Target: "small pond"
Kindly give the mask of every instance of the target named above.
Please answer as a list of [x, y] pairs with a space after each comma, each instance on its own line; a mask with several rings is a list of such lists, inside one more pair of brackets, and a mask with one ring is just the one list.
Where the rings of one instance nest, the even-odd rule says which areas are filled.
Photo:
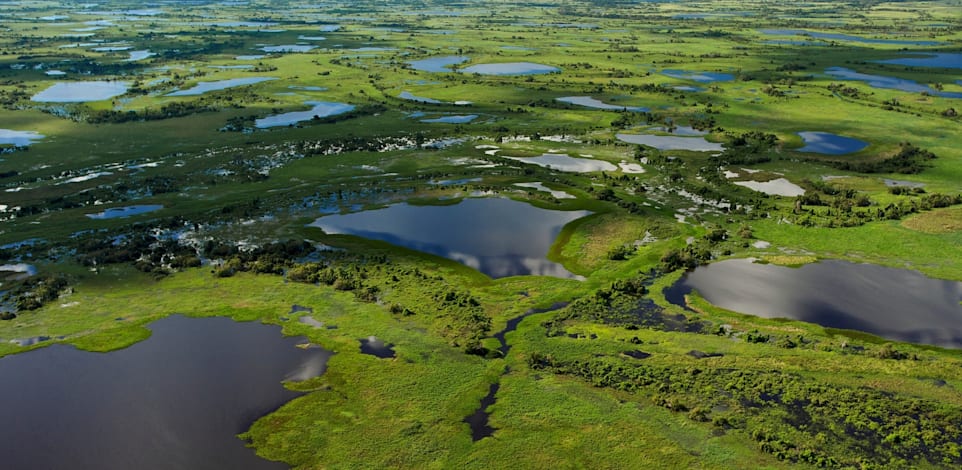
[[569, 156], [565, 154], [545, 154], [537, 157], [521, 157], [503, 156], [501, 157], [525, 163], [536, 165], [561, 171], [582, 173], [602, 171], [616, 171], [619, 167], [607, 161], [587, 158], [578, 158]]
[[962, 99], [962, 92], [943, 92], [935, 90], [926, 85], [910, 80], [893, 77], [860, 73], [853, 70], [841, 67], [831, 67], [826, 69], [825, 73], [833, 77], [845, 80], [853, 80], [866, 82], [871, 87], [883, 89], [893, 89], [908, 92], [919, 93], [924, 92], [932, 95], [941, 97]]
[[39, 140], [43, 139], [46, 136], [33, 131], [21, 131], [6, 129], [0, 129], [0, 145], [5, 144], [20, 147], [28, 146]]
[[148, 50], [138, 50], [134, 51], [129, 51], [129, 58], [124, 60], [130, 62], [143, 60], [156, 55], [157, 54]]
[[399, 93], [399, 98], [411, 101], [430, 104], [444, 104], [444, 102], [435, 99], [417, 96], [407, 91]]
[[300, 122], [312, 120], [316, 117], [321, 118], [337, 115], [352, 111], [356, 108], [352, 105], [343, 103], [316, 101], [308, 101], [304, 104], [312, 106], [312, 109], [305, 111], [298, 111], [269, 116], [255, 121], [255, 127], [260, 128], [266, 128], [291, 125]]
[[805, 190], [799, 186], [791, 182], [785, 178], [778, 178], [766, 182], [752, 181], [736, 181], [732, 184], [749, 188], [756, 191], [771, 195], [791, 197], [799, 196], [804, 194]]
[[123, 218], [159, 210], [163, 208], [163, 205], [134, 205], [132, 206], [127, 206], [107, 209], [101, 212], [89, 214], [85, 214], [89, 218], [98, 220], [118, 218]]
[[729, 73], [691, 71], [666, 69], [661, 72], [664, 75], [672, 78], [690, 80], [702, 83], [721, 82], [725, 82], [734, 80], [734, 75]]
[[347, 214], [338, 214], [321, 217], [309, 225], [321, 229], [330, 234], [347, 234], [384, 241], [457, 261], [495, 278], [519, 275], [544, 275], [568, 278], [576, 277], [559, 265], [546, 259], [549, 249], [564, 225], [576, 219], [589, 215], [589, 211], [556, 211], [541, 209], [523, 202], [497, 198], [466, 199], [455, 205], [437, 206], [415, 206], [403, 203], [380, 209]]
[[452, 115], [429, 119], [424, 119], [420, 122], [429, 123], [439, 123], [462, 124], [470, 123], [471, 122], [478, 118], [478, 115]]
[[407, 62], [413, 70], [440, 73], [453, 71], [449, 67], [466, 62], [469, 58], [465, 56], [440, 56], [442, 57], [437, 57]]
[[661, 150], [716, 151], [723, 151], [723, 144], [707, 141], [704, 137], [698, 136], [677, 136], [642, 134], [630, 134], [620, 133], [615, 136], [620, 140], [624, 142], [652, 147]]
[[359, 340], [361, 353], [375, 356], [376, 357], [384, 359], [397, 357], [392, 344], [388, 344], [374, 336], [367, 337], [369, 338]]
[[571, 96], [567, 97], [556, 98], [557, 101], [596, 109], [624, 111], [641, 112], [648, 112], [650, 109], [646, 107], [620, 106], [606, 103], [588, 96]]
[[833, 134], [824, 132], [806, 131], [797, 133], [803, 140], [805, 145], [796, 151], [834, 155], [842, 155], [857, 152], [867, 147], [868, 143], [858, 139]]
[[287, 466], [258, 458], [236, 435], [247, 430], [254, 421], [300, 395], [281, 386], [283, 380], [303, 380], [323, 374], [331, 353], [319, 348], [298, 349], [299, 339], [282, 336], [278, 327], [252, 323], [238, 323], [225, 318], [198, 319], [174, 316], [151, 323], [152, 337], [128, 348], [104, 354], [85, 352], [66, 345], [51, 345], [46, 348], [0, 359], [0, 423], [0, 458], [5, 468], [136, 468], [145, 470], [179, 468], [202, 469], [281, 469]]
[[875, 39], [837, 33], [827, 33], [796, 29], [761, 29], [761, 33], [767, 35], [794, 36], [799, 35], [819, 39], [835, 41], [848, 41], [872, 44], [908, 45], [925, 46], [933, 46], [943, 44], [937, 41], [913, 40], [879, 39]]
[[467, 67], [461, 70], [463, 73], [477, 73], [483, 75], [497, 75], [501, 76], [528, 75], [546, 74], [560, 72], [561, 69], [551, 66], [528, 62], [513, 62], [509, 63], [500, 63], [478, 64]]
[[251, 85], [267, 81], [275, 80], [277, 78], [271, 77], [247, 77], [245, 78], [239, 78], [208, 82], [199, 82], [194, 87], [184, 90], [180, 90], [169, 93], [165, 96], [188, 96], [201, 95], [208, 92], [217, 91], [240, 86]]
[[962, 53], [917, 53], [907, 57], [874, 61], [878, 63], [901, 65], [912, 67], [924, 67], [943, 68], [962, 69]]
[[724, 261], [701, 267], [688, 274], [664, 292], [669, 301], [679, 305], [683, 305], [683, 295], [695, 289], [708, 301], [726, 309], [768, 318], [791, 318], [830, 327], [863, 331], [893, 340], [914, 342], [962, 349], [962, 283], [929, 278], [915, 271], [833, 260], [825, 261], [794, 268], [754, 263], [746, 259]]
[[269, 53], [274, 53], [307, 52], [317, 47], [318, 46], [313, 45], [301, 44], [293, 44], [289, 45], [285, 45], [265, 46], [260, 48], [259, 50]]
[[97, 101], [109, 99], [126, 93], [128, 86], [128, 82], [112, 81], [85, 81], [83, 82], [59, 82], [33, 96], [30, 100], [38, 102], [49, 102], [64, 103]]
[[557, 199], [574, 199], [577, 197], [564, 191], [558, 190], [552, 190], [540, 182], [529, 182], [525, 183], [517, 183], [513, 186], [549, 193], [553, 197]]

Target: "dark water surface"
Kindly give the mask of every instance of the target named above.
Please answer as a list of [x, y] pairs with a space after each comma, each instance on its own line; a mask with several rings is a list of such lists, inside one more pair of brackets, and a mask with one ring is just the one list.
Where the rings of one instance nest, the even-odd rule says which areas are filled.
[[731, 310], [768, 318], [791, 318], [830, 327], [865, 331], [888, 339], [962, 349], [962, 282], [948, 281], [929, 278], [915, 271], [833, 260], [820, 262], [794, 268], [754, 263], [745, 259], [724, 261], [701, 267], [686, 275], [664, 293], [670, 302], [683, 306], [683, 295], [694, 289], [712, 304]]
[[282, 336], [278, 327], [252, 323], [238, 323], [225, 318], [198, 319], [174, 316], [151, 323], [152, 337], [125, 349], [108, 353], [88, 353], [65, 345], [53, 345], [46, 348], [0, 359], [0, 469], [282, 469], [287, 465], [258, 458], [236, 435], [247, 430], [254, 421], [299, 395], [282, 387], [282, 380], [303, 380], [323, 373], [331, 353], [320, 348], [302, 349], [294, 346], [303, 340]]
[[546, 259], [549, 249], [565, 224], [591, 213], [587, 211], [556, 211], [541, 209], [523, 202], [497, 198], [464, 199], [459, 204], [444, 206], [414, 206], [402, 203], [380, 209], [347, 214], [328, 215], [315, 220], [310, 226], [320, 228], [329, 234], [349, 234], [382, 241], [455, 260], [495, 278], [519, 275], [544, 275], [567, 278], [575, 277], [560, 265]]

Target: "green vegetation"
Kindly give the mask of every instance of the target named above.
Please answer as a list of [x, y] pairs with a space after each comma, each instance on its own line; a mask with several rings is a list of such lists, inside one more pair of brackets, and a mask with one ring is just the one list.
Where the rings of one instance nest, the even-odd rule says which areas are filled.
[[[925, 2], [607, 2], [338, 2], [316, 5], [292, 0], [162, 3], [142, 12], [143, 2], [108, 0], [92, 7], [54, 2], [6, 2], [0, 10], [0, 357], [63, 342], [91, 351], [112, 351], [149, 338], [148, 323], [173, 313], [268, 322], [336, 352], [322, 376], [288, 386], [306, 393], [261, 419], [241, 436], [262, 456], [302, 468], [542, 468], [553, 467], [632, 468], [956, 468], [962, 464], [962, 354], [957, 350], [888, 341], [863, 332], [750, 316], [720, 309], [692, 292], [683, 305], [671, 304], [663, 293], [689, 269], [723, 259], [748, 257], [790, 267], [835, 258], [917, 270], [931, 277], [962, 281], [962, 149], [959, 138], [960, 69], [887, 63], [926, 54], [957, 54], [962, 38], [962, 12], [956, 0]], [[543, 259], [518, 261], [521, 271], [494, 279], [475, 269], [468, 254], [430, 255], [410, 247], [322, 230], [307, 225], [326, 214], [356, 212], [400, 203], [453, 206], [470, 197], [506, 197], [545, 209], [593, 213], [563, 226]], [[31, 100], [54, 84], [96, 81], [126, 82], [126, 91], [112, 98], [60, 103]], [[806, 130], [863, 140], [869, 146], [846, 155], [801, 151]], [[481, 75], [461, 72], [472, 64], [532, 62], [561, 69], [544, 75]], [[465, 421], [496, 382], [496, 402], [486, 409], [494, 435], [475, 441]], [[300, 116], [286, 125], [261, 127], [264, 118], [311, 109], [318, 101], [353, 105], [345, 114]], [[917, 83], [908, 91], [828, 74], [831, 67]], [[359, 352], [358, 339], [374, 335], [394, 345], [398, 357], [385, 361]], [[551, 168], [517, 160], [542, 156], [582, 158], [592, 169]], [[194, 95], [174, 94], [202, 83], [255, 78], [271, 79]], [[465, 59], [443, 71], [419, 70], [410, 62], [457, 55]], [[540, 261], [559, 263], [570, 277], [528, 275]], [[662, 138], [652, 146], [624, 143], [621, 132]], [[605, 110], [556, 100], [585, 96], [611, 106]], [[735, 183], [769, 184], [790, 192], [766, 194]], [[28, 142], [7, 137], [7, 130], [43, 135]], [[695, 141], [719, 151], [686, 150]], [[310, 307], [313, 313], [290, 312], [292, 304]]]

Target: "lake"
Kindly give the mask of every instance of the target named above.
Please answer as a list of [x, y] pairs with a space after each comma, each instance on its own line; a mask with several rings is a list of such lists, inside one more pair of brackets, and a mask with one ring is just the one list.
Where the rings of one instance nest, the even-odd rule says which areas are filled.
[[175, 315], [149, 324], [153, 336], [128, 348], [104, 354], [85, 352], [62, 344], [0, 359], [0, 423], [0, 458], [5, 468], [140, 469], [281, 469], [287, 466], [259, 458], [235, 435], [246, 431], [254, 421], [300, 395], [281, 386], [282, 380], [303, 380], [323, 373], [331, 353], [319, 348], [302, 349], [295, 346], [303, 340], [282, 336], [278, 327], [252, 323], [238, 323], [226, 318], [190, 318]]
[[734, 80], [734, 75], [729, 73], [707, 72], [696, 71], [676, 70], [666, 69], [661, 72], [664, 75], [672, 78], [690, 80], [702, 83], [720, 82], [725, 82]]
[[511, 76], [518, 75], [531, 75], [555, 73], [562, 71], [559, 68], [546, 65], [528, 62], [513, 62], [509, 63], [476, 64], [460, 70], [465, 73], [477, 73], [483, 75]]
[[805, 145], [795, 151], [835, 155], [842, 155], [857, 152], [867, 147], [868, 143], [858, 139], [838, 135], [824, 132], [807, 131], [797, 133], [802, 139]]
[[440, 73], [453, 71], [449, 67], [466, 62], [469, 58], [465, 56], [442, 56], [440, 57], [434, 57], [426, 59], [411, 61], [407, 62], [413, 70]]
[[962, 53], [915, 53], [908, 57], [904, 57], [892, 59], [873, 61], [879, 63], [901, 65], [911, 67], [926, 67], [943, 68], [962, 69]]
[[111, 208], [97, 213], [85, 214], [89, 218], [99, 220], [118, 218], [123, 218], [159, 210], [163, 208], [163, 205], [133, 205], [123, 207]]
[[129, 83], [120, 81], [85, 81], [81, 82], [59, 82], [33, 96], [31, 100], [37, 102], [47, 102], [64, 103], [98, 101], [112, 98], [126, 93]]
[[796, 29], [762, 29], [761, 33], [767, 35], [795, 36], [797, 35], [806, 36], [817, 39], [821, 39], [833, 41], [848, 41], [872, 44], [908, 45], [925, 46], [933, 46], [943, 44], [936, 41], [916, 40], [884, 39], [876, 39], [837, 33], [827, 33]]
[[291, 125], [300, 122], [312, 120], [315, 116], [321, 118], [337, 115], [352, 111], [356, 108], [352, 105], [343, 103], [318, 101], [308, 101], [303, 104], [312, 106], [312, 109], [305, 111], [298, 111], [269, 116], [255, 121], [255, 127], [260, 128], [266, 128]]
[[866, 82], [871, 87], [883, 89], [894, 89], [907, 92], [922, 93], [948, 98], [962, 98], [962, 92], [941, 92], [933, 89], [926, 85], [920, 84], [911, 80], [893, 77], [860, 73], [853, 70], [841, 67], [831, 67], [825, 70], [825, 73], [833, 77], [845, 80], [853, 80]]
[[611, 163], [606, 161], [587, 158], [578, 158], [569, 156], [565, 154], [544, 154], [537, 157], [515, 157], [503, 155], [501, 157], [525, 163], [536, 165], [561, 171], [582, 173], [602, 171], [614, 171], [619, 168]]
[[251, 85], [267, 81], [276, 80], [274, 77], [248, 77], [244, 78], [239, 78], [208, 82], [200, 82], [190, 89], [174, 91], [165, 96], [188, 96], [201, 95], [213, 91], [217, 91], [240, 86]]
[[564, 225], [579, 218], [589, 215], [589, 211], [556, 211], [541, 209], [523, 202], [498, 198], [464, 199], [456, 205], [436, 206], [415, 206], [404, 203], [392, 205], [385, 208], [347, 214], [337, 214], [320, 217], [308, 226], [320, 228], [329, 234], [348, 234], [382, 241], [454, 260], [480, 271], [494, 278], [521, 275], [543, 275], [566, 278], [576, 277], [559, 264], [545, 259], [548, 251]]
[[452, 115], [429, 119], [424, 119], [420, 122], [429, 123], [439, 123], [462, 124], [470, 123], [472, 121], [478, 118], [478, 115]]
[[556, 101], [592, 108], [596, 109], [624, 111], [641, 112], [648, 112], [650, 109], [646, 107], [639, 107], [615, 105], [606, 103], [588, 96], [571, 96], [567, 97], [556, 98]]
[[0, 144], [4, 144], [22, 147], [28, 146], [39, 140], [43, 139], [46, 136], [33, 131], [21, 131], [6, 129], [0, 129]]
[[791, 318], [830, 327], [864, 331], [892, 340], [913, 342], [962, 349], [962, 283], [929, 278], [916, 271], [834, 260], [824, 261], [794, 268], [754, 263], [746, 258], [724, 261], [697, 268], [664, 292], [669, 301], [680, 306], [683, 302], [683, 295], [695, 289], [709, 302], [726, 309], [768, 318]]
[[651, 135], [653, 134], [635, 134], [617, 133], [616, 138], [624, 142], [652, 147], [661, 150], [716, 151], [720, 152], [724, 149], [722, 144], [708, 141], [703, 137], [697, 136]]

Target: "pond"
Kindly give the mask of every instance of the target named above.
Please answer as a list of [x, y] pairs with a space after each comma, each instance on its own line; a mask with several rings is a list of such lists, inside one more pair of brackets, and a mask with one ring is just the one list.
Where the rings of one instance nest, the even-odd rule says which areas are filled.
[[198, 319], [174, 316], [151, 323], [152, 337], [128, 348], [104, 354], [85, 352], [66, 345], [51, 345], [46, 348], [0, 359], [0, 423], [0, 459], [6, 468], [135, 468], [144, 470], [178, 468], [203, 469], [281, 469], [287, 466], [259, 458], [235, 435], [246, 431], [255, 420], [300, 395], [281, 386], [283, 380], [303, 380], [323, 374], [330, 352], [319, 348], [302, 349], [295, 346], [302, 340], [282, 336], [278, 327], [252, 323], [238, 323], [225, 318]]
[[407, 91], [399, 93], [399, 98], [411, 101], [430, 104], [443, 104], [444, 102], [435, 99], [417, 96]]
[[200, 82], [190, 89], [174, 91], [165, 96], [188, 96], [201, 95], [213, 91], [217, 91], [240, 86], [251, 85], [267, 81], [276, 80], [276, 77], [248, 77], [244, 78], [239, 78], [208, 82]]
[[317, 47], [318, 46], [313, 45], [295, 44], [285, 45], [265, 46], [258, 49], [265, 52], [272, 53], [307, 52]]
[[707, 141], [704, 137], [698, 136], [677, 136], [642, 134], [630, 134], [620, 133], [615, 136], [620, 140], [624, 142], [652, 147], [661, 150], [680, 150], [699, 151], [703, 152], [708, 151], [723, 151], [722, 144]]
[[123, 218], [159, 210], [163, 208], [163, 205], [135, 205], [131, 206], [127, 206], [107, 209], [99, 213], [85, 214], [89, 218], [99, 220], [118, 218]]
[[124, 60], [130, 62], [143, 60], [153, 56], [158, 55], [157, 54], [148, 50], [138, 50], [134, 51], [129, 51], [129, 58]]
[[260, 128], [266, 128], [291, 125], [300, 122], [312, 120], [316, 117], [321, 118], [337, 115], [352, 111], [356, 108], [352, 105], [343, 103], [318, 101], [308, 101], [303, 104], [313, 106], [312, 109], [305, 111], [298, 111], [269, 116], [255, 121], [255, 127]]
[[25, 147], [30, 145], [39, 140], [43, 139], [46, 136], [33, 131], [21, 131], [6, 129], [0, 129], [0, 145], [6, 144], [21, 147]]
[[878, 63], [891, 64], [913, 67], [928, 67], [943, 68], [962, 69], [962, 53], [916, 53], [908, 57], [874, 61]]
[[690, 80], [702, 83], [721, 82], [725, 82], [734, 80], [734, 75], [729, 73], [691, 71], [666, 69], [661, 72], [664, 75], [672, 78]]
[[638, 107], [614, 105], [606, 103], [588, 96], [570, 96], [566, 97], [556, 98], [557, 101], [596, 109], [624, 111], [641, 112], [648, 112], [650, 109], [646, 107]]
[[835, 155], [843, 155], [860, 151], [868, 146], [868, 143], [858, 139], [838, 135], [830, 133], [813, 131], [805, 131], [796, 133], [802, 138], [805, 145], [795, 151]]
[[81, 82], [59, 82], [33, 96], [30, 100], [38, 102], [73, 103], [106, 100], [126, 93], [129, 83], [117, 81], [85, 81]]
[[942, 44], [941, 42], [933, 41], [882, 39], [875, 39], [837, 33], [827, 33], [796, 29], [761, 29], [761, 33], [767, 35], [796, 36], [796, 35], [807, 36], [812, 38], [836, 41], [848, 41], [872, 44], [908, 45], [925, 46], [933, 46]]
[[578, 158], [569, 156], [565, 154], [545, 154], [537, 157], [515, 157], [503, 155], [501, 157], [525, 163], [536, 165], [561, 171], [581, 173], [604, 171], [614, 171], [619, 168], [615, 165], [606, 161], [587, 158]]
[[883, 89], [894, 89], [907, 92], [919, 93], [923, 92], [932, 95], [941, 97], [962, 99], [962, 92], [943, 92], [935, 90], [926, 85], [920, 84], [911, 80], [893, 77], [860, 73], [853, 70], [841, 67], [831, 67], [826, 69], [825, 73], [833, 77], [845, 80], [853, 80], [866, 82], [871, 87]]
[[799, 186], [791, 182], [785, 178], [778, 178], [766, 182], [752, 181], [736, 181], [732, 184], [749, 188], [756, 191], [771, 195], [791, 197], [799, 196], [805, 194], [805, 190]]
[[429, 123], [440, 123], [463, 124], [469, 123], [478, 118], [478, 115], [452, 115], [429, 119], [424, 119], [420, 122]]
[[548, 251], [564, 225], [579, 218], [589, 215], [590, 211], [556, 211], [541, 209], [523, 202], [497, 198], [466, 199], [455, 205], [437, 206], [415, 206], [403, 203], [380, 209], [340, 215], [329, 215], [318, 218], [310, 226], [319, 228], [330, 234], [348, 234], [383, 241], [457, 261], [495, 278], [519, 275], [543, 275], [566, 278], [576, 277], [559, 264], [545, 259]]
[[553, 197], [557, 199], [574, 199], [577, 197], [562, 190], [553, 190], [540, 182], [527, 182], [525, 183], [515, 183], [514, 186], [528, 189], [532, 189], [536, 191], [545, 192], [549, 193]]
[[830, 327], [863, 331], [889, 339], [962, 349], [962, 283], [929, 278], [915, 271], [841, 261], [824, 261], [795, 268], [754, 263], [746, 259], [724, 261], [701, 267], [687, 274], [664, 293], [671, 303], [683, 305], [683, 295], [695, 289], [709, 302], [726, 309], [768, 318], [791, 318]]
[[511, 62], [509, 63], [500, 63], [478, 64], [467, 67], [461, 70], [463, 73], [477, 73], [483, 75], [509, 76], [520, 75], [529, 75], [546, 74], [560, 72], [561, 68], [540, 64], [528, 62]]
[[426, 59], [411, 61], [407, 62], [413, 70], [439, 73], [448, 72], [453, 72], [450, 68], [451, 66], [463, 63], [469, 60], [469, 58], [465, 56], [443, 56], [439, 57], [434, 57]]

